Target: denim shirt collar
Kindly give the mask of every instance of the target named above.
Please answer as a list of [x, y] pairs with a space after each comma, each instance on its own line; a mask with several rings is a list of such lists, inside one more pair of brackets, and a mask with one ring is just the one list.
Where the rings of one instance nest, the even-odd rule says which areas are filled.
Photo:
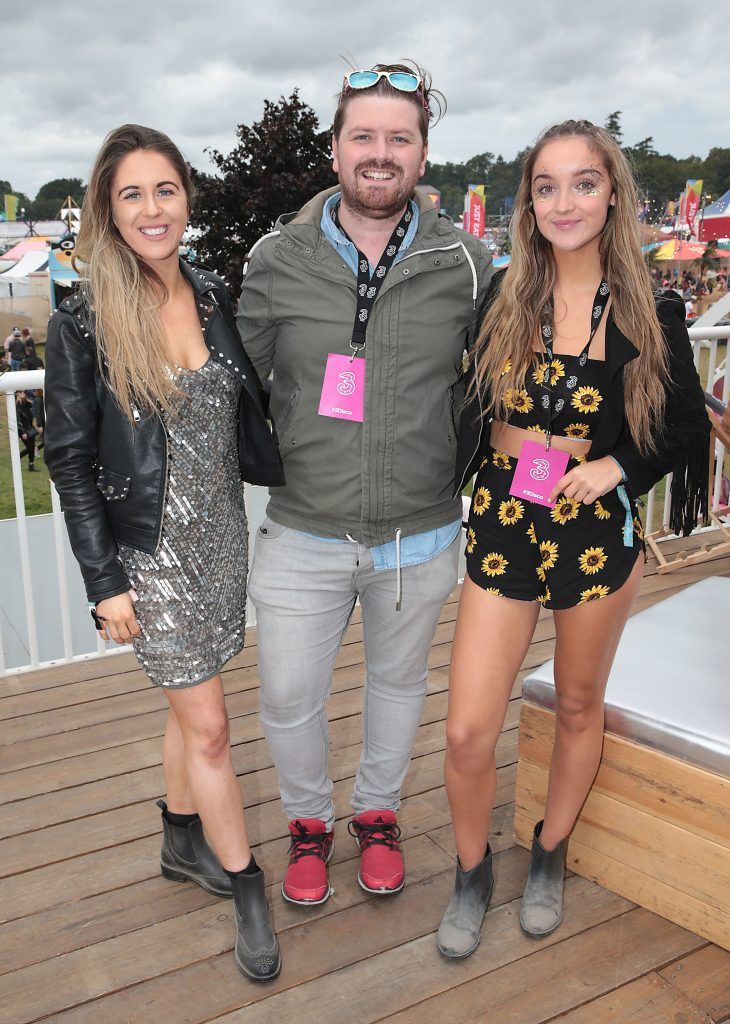
[[[357, 251], [354, 245], [337, 226], [334, 219], [334, 213], [341, 200], [341, 192], [337, 191], [325, 201], [320, 224], [321, 229], [326, 239], [346, 262], [355, 275], [357, 273]], [[409, 202], [412, 215], [412, 219], [395, 260], [394, 265], [403, 257], [415, 238], [419, 223], [419, 209], [418, 205], [412, 198]], [[371, 263], [370, 268], [372, 274], [375, 268]]]

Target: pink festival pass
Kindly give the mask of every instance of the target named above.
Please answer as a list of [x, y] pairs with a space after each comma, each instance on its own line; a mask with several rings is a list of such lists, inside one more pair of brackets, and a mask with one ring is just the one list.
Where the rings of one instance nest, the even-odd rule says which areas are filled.
[[364, 417], [365, 363], [364, 358], [354, 358], [350, 356], [330, 353], [327, 360], [319, 407], [319, 415], [350, 420], [356, 422], [362, 422]]
[[550, 502], [549, 497], [556, 484], [564, 474], [569, 460], [569, 453], [552, 448], [546, 449], [544, 444], [526, 440], [522, 444], [509, 493], [516, 497], [523, 498], [531, 502], [553, 508], [556, 502]]

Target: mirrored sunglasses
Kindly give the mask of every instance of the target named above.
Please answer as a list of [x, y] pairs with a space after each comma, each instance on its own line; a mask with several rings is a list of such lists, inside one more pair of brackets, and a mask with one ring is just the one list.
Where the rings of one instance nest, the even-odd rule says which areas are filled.
[[422, 80], [415, 74], [395, 71], [358, 70], [348, 73], [345, 77], [345, 85], [352, 89], [366, 89], [375, 86], [381, 78], [386, 78], [390, 85], [397, 90], [410, 93], [418, 91], [422, 84]]

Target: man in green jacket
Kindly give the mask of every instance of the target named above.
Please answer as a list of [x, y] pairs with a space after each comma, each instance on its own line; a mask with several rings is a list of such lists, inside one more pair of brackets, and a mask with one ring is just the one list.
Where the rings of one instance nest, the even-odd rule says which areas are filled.
[[443, 603], [456, 583], [461, 514], [460, 498], [452, 493], [463, 352], [473, 334], [492, 271], [490, 255], [479, 241], [456, 229], [415, 185], [425, 169], [430, 112], [430, 78], [419, 68], [381, 64], [373, 71], [354, 71], [345, 78], [334, 120], [333, 154], [340, 185], [316, 196], [297, 213], [285, 216], [252, 249], [237, 319], [243, 342], [263, 380], [273, 371], [271, 406], [287, 483], [272, 491], [266, 518], [257, 533], [249, 591], [257, 610], [262, 725], [278, 771], [284, 809], [290, 819], [291, 858], [282, 889], [285, 899], [298, 904], [324, 903], [330, 893], [326, 865], [332, 853], [334, 813], [327, 767], [328, 727], [325, 706], [342, 637], [357, 598], [361, 604], [366, 668], [362, 754], [355, 782], [350, 830], [360, 848], [359, 884], [370, 893], [390, 894], [403, 888], [404, 872], [396, 813], [424, 702], [429, 649]]

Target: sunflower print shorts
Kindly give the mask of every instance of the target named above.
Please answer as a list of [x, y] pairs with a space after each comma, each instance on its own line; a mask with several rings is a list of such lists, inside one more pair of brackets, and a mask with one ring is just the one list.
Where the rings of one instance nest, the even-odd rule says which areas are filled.
[[[564, 609], [602, 598], [616, 591], [626, 582], [640, 553], [644, 550], [642, 524], [632, 499], [631, 506], [634, 522], [633, 546], [628, 548], [623, 542], [624, 508], [615, 489], [588, 506], [561, 495], [553, 509], [510, 496], [509, 492], [517, 460], [490, 448], [483, 459], [475, 481], [467, 531], [466, 550], [467, 571], [471, 580], [490, 593], [519, 600], [536, 601], [551, 609]], [[567, 469], [577, 466], [578, 460], [570, 458]]]

